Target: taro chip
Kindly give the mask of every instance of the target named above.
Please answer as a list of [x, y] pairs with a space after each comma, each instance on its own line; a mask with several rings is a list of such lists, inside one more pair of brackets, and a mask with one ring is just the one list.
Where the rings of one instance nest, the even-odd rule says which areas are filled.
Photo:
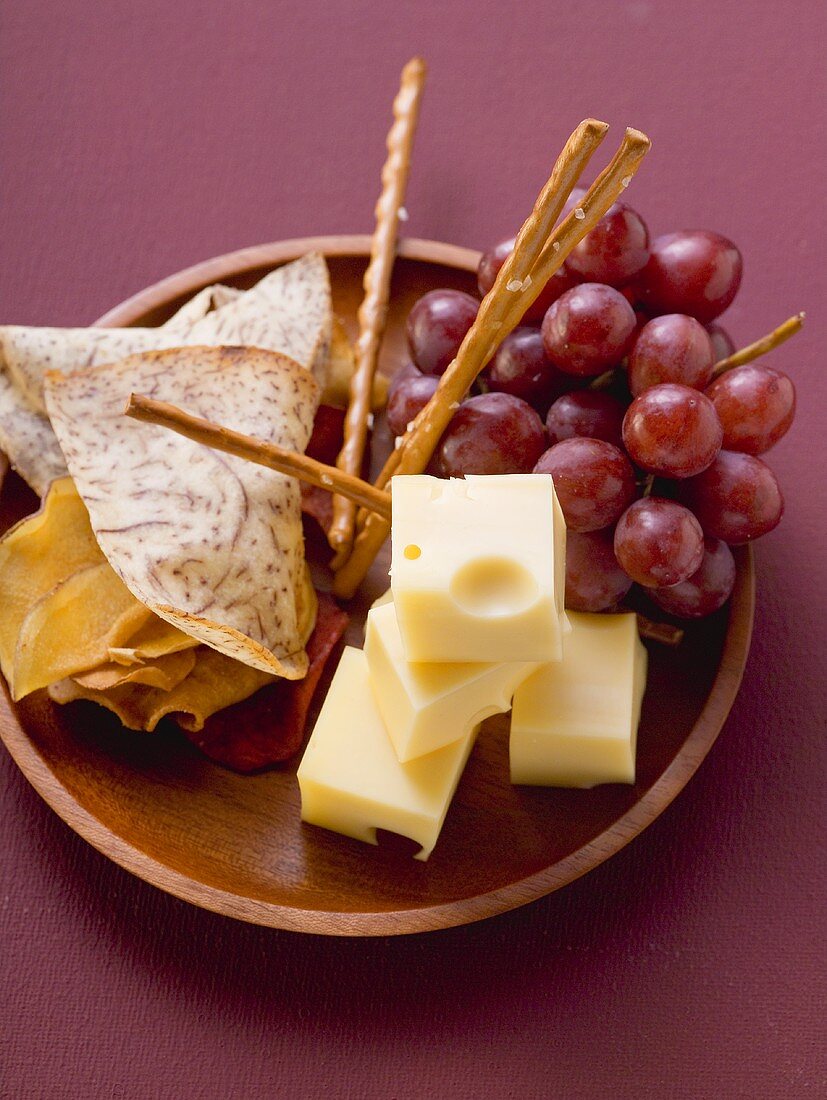
[[208, 716], [223, 708], [248, 697], [273, 680], [272, 676], [248, 665], [241, 664], [206, 646], [195, 649], [195, 662], [193, 668], [183, 681], [169, 691], [134, 683], [126, 683], [101, 691], [85, 687], [70, 677], [49, 686], [49, 695], [56, 702], [63, 704], [80, 699], [92, 701], [112, 711], [127, 728], [152, 732], [163, 718], [172, 715], [183, 725], [193, 730], [200, 729]]
[[130, 636], [140, 624], [148, 620], [150, 612], [138, 602], [104, 560], [78, 570], [35, 603], [23, 621], [18, 636], [11, 671], [12, 697], [17, 700], [51, 683], [106, 662], [109, 646], [118, 644]]
[[0, 326], [0, 353], [13, 380], [33, 410], [46, 414], [43, 377], [52, 370], [70, 373], [115, 362], [131, 354], [151, 350], [194, 345], [249, 345], [281, 352], [312, 372], [323, 385], [329, 355], [332, 319], [329, 276], [323, 256], [313, 252], [268, 274], [248, 291], [236, 296], [222, 292], [222, 307], [204, 315], [206, 299], [200, 299], [195, 310], [186, 305], [166, 325], [159, 328], [39, 328], [19, 326]]
[[73, 678], [80, 686], [98, 691], [106, 691], [128, 683], [142, 684], [168, 692], [180, 684], [191, 673], [196, 661], [195, 649], [187, 649], [158, 657], [146, 663], [127, 666], [111, 662], [104, 663], [88, 671], [76, 674]]
[[0, 355], [0, 447], [14, 469], [39, 496], [43, 496], [53, 480], [67, 475], [67, 468], [62, 452], [47, 417], [33, 408], [12, 380]]
[[138, 665], [193, 648], [199, 644], [197, 640], [184, 633], [165, 621], [153, 616], [132, 637], [128, 638], [123, 646], [109, 648], [108, 657], [111, 662], [122, 665]]
[[12, 682], [14, 655], [23, 622], [36, 603], [48, 595], [60, 584], [79, 570], [105, 562], [92, 530], [87, 510], [69, 477], [65, 477], [52, 484], [38, 512], [25, 518], [7, 532], [0, 541], [0, 667], [7, 681]]
[[[328, 371], [324, 390], [321, 398], [322, 404], [345, 407], [350, 403], [350, 382], [355, 370], [355, 352], [343, 324], [337, 317], [333, 321]], [[374, 377], [372, 396], [372, 406], [374, 410], [382, 408], [387, 400], [388, 382], [384, 375], [378, 374]]]
[[[133, 682], [124, 682], [100, 691], [85, 684], [86, 677], [65, 679], [49, 686], [49, 695], [55, 701], [62, 704], [81, 699], [92, 701], [112, 711], [129, 728], [151, 732], [164, 717], [171, 716], [187, 731], [196, 732], [202, 728], [207, 718], [223, 709], [248, 698], [261, 688], [274, 682], [273, 676], [233, 660], [205, 646], [200, 646], [193, 652], [194, 666], [185, 678], [170, 690], [166, 691]], [[297, 597], [297, 616], [301, 626], [303, 642], [311, 634], [316, 615], [316, 595], [310, 580], [309, 571], [305, 571]]]
[[111, 565], [138, 600], [165, 621], [224, 654], [265, 672], [296, 680], [306, 674], [307, 661], [297, 615], [297, 588], [303, 577], [304, 555], [298, 482], [272, 470], [221, 453], [155, 425], [140, 423], [122, 415], [129, 393], [143, 393], [180, 406], [190, 412], [293, 451], [303, 451], [310, 436], [318, 389], [310, 373], [279, 354], [254, 348], [182, 348], [133, 356], [111, 365], [66, 376], [49, 374], [46, 392], [50, 415], [77, 487], [88, 508], [96, 538]]

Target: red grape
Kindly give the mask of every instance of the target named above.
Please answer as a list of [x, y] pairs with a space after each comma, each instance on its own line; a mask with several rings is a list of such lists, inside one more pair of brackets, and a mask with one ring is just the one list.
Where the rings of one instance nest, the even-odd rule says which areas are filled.
[[618, 563], [614, 553], [613, 532], [611, 528], [588, 532], [568, 531], [566, 541], [566, 583], [565, 604], [567, 608], [577, 611], [598, 612], [614, 609], [627, 593], [633, 583]]
[[603, 391], [584, 390], [567, 393], [560, 397], [551, 405], [546, 418], [546, 427], [551, 444], [576, 436], [600, 439], [622, 448], [622, 426], [625, 408], [616, 398]]
[[397, 388], [411, 378], [419, 378], [424, 377], [421, 371], [410, 361], [406, 361], [393, 375], [389, 381], [387, 397], [387, 403], [389, 404]]
[[395, 437], [405, 434], [408, 425], [430, 400], [437, 388], [439, 381], [437, 376], [421, 374], [417, 377], [410, 377], [397, 384], [388, 399], [386, 416], [389, 429]]
[[545, 444], [543, 424], [537, 412], [523, 400], [506, 393], [488, 393], [469, 398], [458, 409], [441, 439], [435, 455], [440, 475], [444, 477], [461, 477], [467, 474], [501, 474], [530, 472], [543, 451]]
[[703, 393], [684, 385], [664, 384], [649, 388], [633, 400], [623, 419], [623, 442], [632, 460], [646, 470], [669, 478], [688, 478], [700, 473], [712, 463], [721, 448], [723, 431], [712, 403]]
[[[567, 290], [578, 282], [565, 262], [551, 277], [535, 301], [526, 311], [523, 318], [525, 322], [539, 323], [550, 305]], [[516, 238], [511, 238], [501, 242], [483, 254], [478, 269], [478, 287], [482, 298], [490, 291], [503, 264], [514, 248]]]
[[595, 375], [618, 363], [627, 349], [636, 324], [635, 312], [627, 301], [617, 290], [599, 283], [583, 283], [566, 292], [548, 310], [542, 323], [542, 335], [547, 355], [555, 365], [567, 373], [583, 376]]
[[571, 252], [566, 262], [571, 270], [584, 281], [604, 283], [616, 287], [621, 286], [643, 269], [649, 259], [649, 235], [645, 223], [637, 212], [620, 202], [615, 202], [597, 224]]
[[761, 459], [744, 453], [722, 450], [710, 467], [694, 478], [688, 480], [682, 488], [681, 497], [697, 516], [707, 535], [722, 539], [732, 545], [745, 543], [771, 531], [779, 522], [783, 512], [783, 499], [775, 475]]
[[646, 587], [663, 587], [677, 584], [691, 576], [701, 565], [704, 549], [702, 529], [694, 515], [685, 507], [667, 499], [648, 497], [634, 502], [622, 515], [615, 530], [614, 547], [618, 562], [631, 578]]
[[743, 264], [740, 252], [730, 240], [714, 232], [706, 230], [689, 230], [664, 235], [652, 241], [649, 261], [636, 281], [642, 302], [649, 311], [655, 313], [686, 313], [706, 324], [718, 317], [733, 301], [741, 282]]
[[717, 363], [733, 354], [736, 349], [734, 342], [728, 332], [721, 326], [716, 323], [713, 323], [706, 326], [713, 348], [714, 362]]
[[408, 316], [407, 323], [408, 343], [416, 366], [424, 373], [438, 375], [442, 374], [454, 358], [461, 343], [476, 318], [479, 303], [470, 295], [451, 289], [439, 289], [427, 293], [415, 303]]
[[621, 450], [603, 440], [577, 437], [564, 440], [545, 451], [534, 468], [534, 472], [551, 474], [568, 529], [578, 532], [593, 531], [614, 523], [633, 499], [636, 491], [634, 473], [630, 463]]
[[704, 541], [704, 554], [700, 567], [686, 580], [668, 588], [649, 589], [649, 596], [662, 609], [670, 614], [687, 618], [702, 618], [718, 610], [728, 599], [734, 587], [736, 576], [735, 562], [729, 546], [720, 539], [706, 537]]
[[701, 390], [710, 382], [714, 360], [712, 341], [703, 326], [692, 317], [680, 314], [667, 314], [648, 321], [639, 333], [629, 355], [628, 374], [629, 386], [633, 395], [638, 395], [651, 386], [669, 382], [679, 383]]
[[706, 393], [714, 405], [724, 431], [723, 446], [728, 450], [745, 452], [754, 455], [762, 454], [773, 446], [785, 435], [793, 420], [796, 401], [795, 390], [792, 380], [785, 374], [770, 367], [755, 363], [750, 363], [725, 372], [707, 388]]
[[571, 385], [571, 379], [559, 371], [547, 358], [540, 332], [535, 328], [519, 327], [505, 338], [495, 354], [486, 372], [486, 380], [490, 390], [512, 394], [526, 401], [544, 415], [553, 399]]

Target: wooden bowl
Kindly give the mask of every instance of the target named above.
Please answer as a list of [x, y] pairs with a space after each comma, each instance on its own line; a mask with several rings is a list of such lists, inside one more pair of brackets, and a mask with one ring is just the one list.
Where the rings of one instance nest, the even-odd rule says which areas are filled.
[[[41, 692], [18, 705], [0, 703], [0, 735], [24, 774], [47, 802], [75, 831], [114, 861], [154, 885], [195, 904], [248, 922], [316, 933], [360, 935], [411, 933], [475, 921], [537, 899], [587, 872], [625, 845], [661, 812], [689, 780], [717, 737], [738, 689], [749, 646], [754, 604], [753, 560], [748, 549], [737, 551], [738, 579], [730, 606], [706, 621], [690, 625], [678, 650], [650, 644], [650, 673], [639, 736], [637, 783], [577, 791], [512, 787], [508, 782], [506, 718], [487, 722], [464, 775], [436, 849], [427, 864], [411, 859], [411, 845], [385, 837], [377, 849], [300, 823], [295, 765], [245, 778], [208, 763], [171, 725], [153, 735], [125, 731], [111, 714], [85, 702], [57, 708]], [[220, 280], [247, 287], [267, 271], [314, 248], [328, 255], [337, 312], [353, 331], [370, 238], [358, 236], [297, 240], [256, 247], [210, 260], [164, 280], [107, 313], [100, 322], [112, 325], [157, 324], [203, 285]], [[400, 244], [382, 367], [390, 372], [405, 360], [404, 321], [411, 304], [425, 291], [444, 285], [474, 291], [478, 253], [439, 243], [408, 239]], [[0, 520], [5, 526], [36, 506], [34, 499], [16, 478], [9, 477], [0, 502]], [[386, 587], [386, 557], [377, 564], [354, 608], [354, 620], [348, 640], [359, 646], [366, 603]]]

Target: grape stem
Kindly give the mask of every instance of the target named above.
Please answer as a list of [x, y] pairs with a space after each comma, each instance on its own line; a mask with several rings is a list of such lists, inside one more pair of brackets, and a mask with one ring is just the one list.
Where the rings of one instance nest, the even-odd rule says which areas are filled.
[[713, 379], [730, 370], [750, 362], [779, 346], [803, 328], [805, 313], [800, 312], [787, 320], [767, 335], [718, 362], [713, 369]]
[[681, 628], [665, 623], [657, 622], [639, 613], [637, 617], [638, 630], [641, 637], [672, 647], [678, 646], [684, 638], [684, 632]]
[[602, 391], [608, 389], [616, 375], [617, 368], [611, 368], [593, 379], [588, 385], [588, 389], [594, 391]]

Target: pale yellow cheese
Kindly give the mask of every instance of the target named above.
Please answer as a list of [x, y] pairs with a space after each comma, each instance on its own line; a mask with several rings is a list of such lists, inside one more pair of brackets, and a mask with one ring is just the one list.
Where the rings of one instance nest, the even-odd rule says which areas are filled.
[[526, 474], [443, 480], [423, 475], [392, 478], [392, 591], [406, 656], [409, 661], [496, 662], [559, 660], [567, 624], [563, 605], [565, 586], [565, 526], [549, 474]]
[[513, 703], [510, 742], [511, 779], [513, 783], [585, 788], [612, 782], [634, 783], [637, 728], [646, 681], [647, 653], [638, 636], [635, 614], [604, 615], [569, 612], [572, 631], [565, 641], [563, 660], [542, 666], [516, 690]]
[[439, 750], [403, 765], [398, 761], [375, 702], [370, 684], [367, 661], [363, 652], [347, 646], [344, 651], [297, 773], [301, 793], [302, 820], [375, 845], [377, 827], [411, 838], [422, 846], [416, 858], [425, 861], [434, 847], [475, 738], [474, 732]]
[[509, 711], [515, 688], [537, 667], [536, 663], [520, 662], [498, 663], [411, 663], [406, 661], [393, 603], [386, 603], [372, 608], [367, 617], [365, 651], [375, 698], [398, 759], [404, 763], [438, 749], [470, 733], [488, 716]]

